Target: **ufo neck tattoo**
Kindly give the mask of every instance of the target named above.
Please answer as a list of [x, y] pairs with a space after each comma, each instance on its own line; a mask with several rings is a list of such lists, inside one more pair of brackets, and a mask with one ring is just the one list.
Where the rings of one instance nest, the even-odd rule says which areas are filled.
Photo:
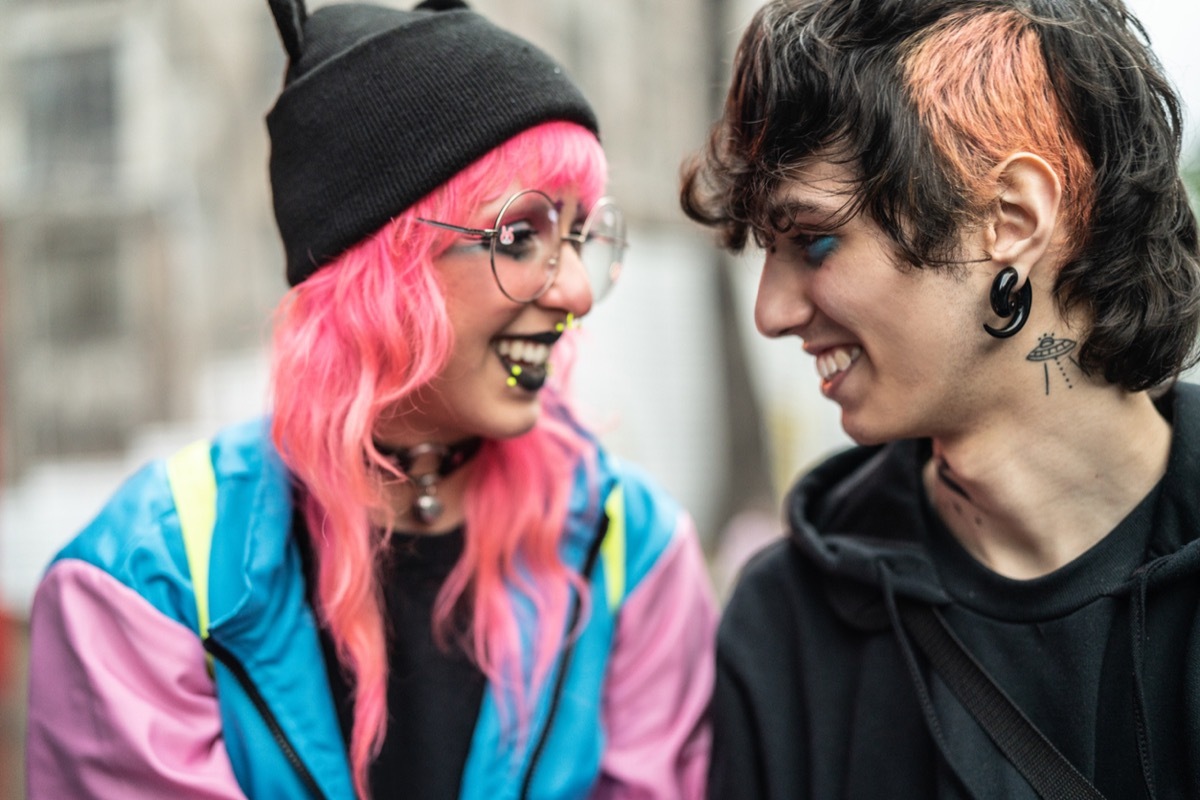
[[1058, 374], [1068, 390], [1073, 389], [1073, 383], [1066, 369], [1066, 362], [1078, 367], [1078, 363], [1070, 354], [1075, 350], [1077, 343], [1072, 340], [1064, 338], [1056, 338], [1050, 333], [1044, 333], [1035, 348], [1027, 354], [1026, 359], [1031, 362], [1040, 363], [1043, 368], [1044, 386], [1044, 392], [1048, 397], [1051, 387], [1051, 362], [1055, 366]]

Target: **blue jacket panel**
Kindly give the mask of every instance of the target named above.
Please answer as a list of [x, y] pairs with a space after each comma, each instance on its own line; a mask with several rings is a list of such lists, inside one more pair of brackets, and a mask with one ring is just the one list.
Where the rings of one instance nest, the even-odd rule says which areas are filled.
[[[291, 536], [291, 478], [271, 443], [266, 422], [259, 420], [222, 431], [210, 444], [217, 484], [217, 511], [209, 567], [210, 651], [223, 651], [214, 668], [226, 744], [235, 775], [249, 798], [302, 797], [317, 794], [302, 775], [308, 773], [324, 798], [354, 798], [345, 750], [328, 683], [314, 615], [309, 605], [299, 551]], [[531, 775], [530, 798], [583, 798], [596, 780], [605, 744], [600, 705], [619, 607], [611, 607], [604, 588], [617, 569], [625, 597], [636, 588], [674, 536], [681, 509], [644, 476], [600, 451], [590, 476], [580, 467], [562, 547], [565, 561], [581, 569], [602, 522], [600, 499], [619, 483], [625, 496], [623, 564], [598, 562], [592, 572], [586, 622], [566, 659], [560, 659], [535, 702], [533, 719], [520, 747], [513, 747], [512, 732], [503, 730], [499, 701], [490, 687], [485, 695], [464, 774], [461, 797], [475, 800], [516, 798], [530, 769], [534, 746], [544, 739]], [[129, 479], [101, 513], [57, 558], [81, 559], [99, 567], [146, 598], [159, 612], [196, 630], [197, 612], [177, 515], [163, 464], [157, 461]], [[544, 731], [553, 706], [552, 727]]]

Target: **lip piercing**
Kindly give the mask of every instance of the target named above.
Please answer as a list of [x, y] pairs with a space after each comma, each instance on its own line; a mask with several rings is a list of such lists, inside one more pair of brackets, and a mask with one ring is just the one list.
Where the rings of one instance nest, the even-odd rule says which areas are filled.
[[520, 365], [515, 364], [511, 366], [511, 376], [505, 381], [509, 387], [515, 387], [518, 383], [523, 371]]
[[512, 375], [505, 381], [510, 388], [518, 386], [529, 391], [536, 391], [542, 388], [549, 373], [548, 367], [540, 370], [526, 371], [519, 366], [514, 365], [511, 370]]
[[565, 321], [557, 323], [555, 327], [556, 332], [561, 333], [568, 329], [573, 329], [578, 327], [578, 323], [573, 314], [569, 312], [566, 317]]

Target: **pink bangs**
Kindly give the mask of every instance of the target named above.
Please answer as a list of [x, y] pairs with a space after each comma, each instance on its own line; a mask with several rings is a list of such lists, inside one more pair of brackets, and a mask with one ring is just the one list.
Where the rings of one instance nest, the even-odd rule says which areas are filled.
[[[381, 489], [387, 466], [371, 443], [380, 416], [433, 379], [444, 367], [455, 344], [434, 259], [454, 242], [454, 234], [417, 222], [416, 217], [462, 220], [517, 186], [556, 195], [573, 190], [585, 206], [602, 196], [608, 166], [594, 134], [570, 123], [555, 122], [528, 129], [490, 152], [289, 292], [276, 310], [272, 364], [274, 407], [273, 438], [286, 464], [306, 490], [305, 514], [318, 566], [316, 581], [317, 612], [330, 633], [354, 687], [355, 711], [349, 754], [357, 794], [369, 798], [368, 769], [386, 734], [387, 644], [377, 569], [389, 540], [371, 527], [369, 517], [393, 519]], [[572, 589], [580, 579], [562, 563], [559, 552], [574, 476], [591, 465], [592, 445], [575, 425], [563, 399], [569, 366], [569, 341], [556, 348], [555, 380], [542, 391], [543, 414], [533, 430], [515, 439], [485, 442], [468, 494], [465, 553], [439, 595], [434, 614], [434, 634], [443, 645], [458, 641], [483, 669], [520, 736], [527, 727], [531, 696], [544, 682], [564, 638]], [[520, 622], [509, 595], [522, 593], [538, 618], [533, 653], [522, 652]], [[468, 612], [469, 629], [455, 628], [458, 608]]]
[[[588, 206], [601, 196], [607, 180], [607, 165], [603, 151], [594, 135], [571, 123], [553, 122], [525, 131], [482, 157], [459, 173], [453, 180], [417, 203], [412, 210], [416, 216], [446, 220], [465, 219], [483, 205], [502, 199], [515, 181], [521, 189], [538, 189], [554, 197], [568, 188], [577, 191], [581, 202]], [[454, 235], [443, 232], [442, 239], [448, 243]]]

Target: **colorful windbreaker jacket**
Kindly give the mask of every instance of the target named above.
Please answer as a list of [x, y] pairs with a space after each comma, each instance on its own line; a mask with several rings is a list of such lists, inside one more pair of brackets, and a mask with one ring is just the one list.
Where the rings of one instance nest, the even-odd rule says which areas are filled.
[[[208, 575], [208, 636], [204, 642], [177, 509], [163, 460], [149, 465], [128, 480], [97, 517], [51, 563], [37, 591], [32, 610], [27, 759], [28, 796], [33, 800], [71, 798], [353, 798], [345, 748], [326, 677], [313, 610], [307, 602], [301, 559], [291, 532], [291, 478], [270, 441], [267, 424], [261, 420], [225, 430], [208, 445], [217, 486]], [[713, 681], [712, 650], [716, 611], [695, 532], [688, 515], [641, 474], [601, 452], [591, 475], [581, 468], [562, 549], [565, 560], [582, 569], [592, 551], [604, 551], [591, 568], [585, 625], [540, 692], [529, 735], [517, 744], [502, 732], [503, 717], [491, 686], [485, 694], [462, 781], [461, 798], [700, 798], [710, 743], [706, 712]], [[589, 485], [598, 484], [603, 498], [620, 486], [626, 506], [615, 537]]]

